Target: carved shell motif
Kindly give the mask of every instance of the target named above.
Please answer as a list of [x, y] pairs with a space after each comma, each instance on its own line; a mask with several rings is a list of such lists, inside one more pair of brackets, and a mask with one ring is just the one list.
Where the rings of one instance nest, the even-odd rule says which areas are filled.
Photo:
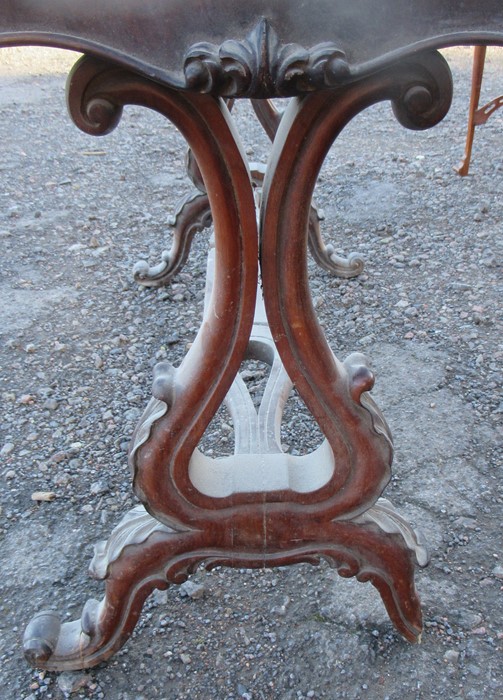
[[184, 59], [184, 71], [187, 89], [227, 97], [266, 98], [276, 96], [292, 96], [320, 89], [337, 86], [350, 78], [350, 68], [343, 51], [331, 42], [320, 43], [309, 49], [293, 43], [282, 45], [276, 33], [266, 20], [262, 19], [243, 41], [229, 40], [219, 45], [207, 42], [195, 43], [187, 52]]

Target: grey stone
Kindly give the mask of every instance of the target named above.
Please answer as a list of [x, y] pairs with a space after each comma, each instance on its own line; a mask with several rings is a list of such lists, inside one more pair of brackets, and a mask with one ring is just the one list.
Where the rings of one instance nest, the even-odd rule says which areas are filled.
[[444, 660], [449, 663], [453, 665], [457, 665], [459, 661], [460, 653], [456, 650], [450, 649], [445, 652], [444, 656]]
[[203, 585], [194, 582], [189, 579], [180, 585], [179, 590], [181, 597], [189, 597], [195, 600], [200, 599], [205, 596], [205, 589]]
[[73, 672], [63, 672], [58, 676], [57, 683], [60, 690], [68, 695], [74, 694], [87, 687], [91, 681], [91, 677], [87, 673]]
[[0, 455], [1, 457], [5, 457], [12, 453], [15, 448], [15, 447], [14, 443], [5, 443], [2, 447], [0, 451]]

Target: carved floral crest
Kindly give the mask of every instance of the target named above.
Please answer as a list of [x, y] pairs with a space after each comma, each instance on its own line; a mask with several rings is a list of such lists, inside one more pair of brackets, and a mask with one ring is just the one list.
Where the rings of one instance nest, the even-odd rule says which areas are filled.
[[324, 42], [307, 49], [295, 43], [281, 44], [278, 36], [266, 19], [262, 19], [243, 41], [229, 40], [219, 45], [207, 42], [195, 43], [186, 53], [183, 66], [187, 89], [229, 97], [244, 97], [263, 98], [275, 96], [291, 96], [329, 87], [334, 87], [346, 81], [350, 76], [350, 68], [343, 51], [331, 42]]

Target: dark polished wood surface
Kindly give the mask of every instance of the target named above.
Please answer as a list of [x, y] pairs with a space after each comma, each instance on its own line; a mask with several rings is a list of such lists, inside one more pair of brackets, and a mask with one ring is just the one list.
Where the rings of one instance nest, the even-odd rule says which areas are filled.
[[[0, 10], [0, 45], [39, 44], [65, 47], [113, 60], [176, 88], [190, 87], [219, 94], [264, 97], [280, 94], [290, 96], [328, 85], [337, 85], [373, 72], [400, 57], [421, 50], [457, 44], [500, 44], [503, 39], [503, 3], [499, 0], [478, 0], [474, 3], [451, 0], [287, 0], [110, 0], [43, 0], [3, 0]], [[299, 80], [299, 72], [308, 76]]]

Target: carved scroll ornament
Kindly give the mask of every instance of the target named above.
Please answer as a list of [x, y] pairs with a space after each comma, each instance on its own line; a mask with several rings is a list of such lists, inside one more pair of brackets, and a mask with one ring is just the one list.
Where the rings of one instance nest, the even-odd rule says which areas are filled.
[[331, 42], [324, 42], [307, 49], [295, 43], [281, 44], [277, 34], [266, 19], [262, 19], [243, 41], [229, 40], [218, 45], [208, 42], [197, 43], [188, 50], [184, 59], [184, 72], [187, 88], [201, 92], [216, 94], [226, 97], [243, 97], [264, 98], [272, 95], [291, 96], [338, 85], [350, 77], [350, 68], [343, 51]]

